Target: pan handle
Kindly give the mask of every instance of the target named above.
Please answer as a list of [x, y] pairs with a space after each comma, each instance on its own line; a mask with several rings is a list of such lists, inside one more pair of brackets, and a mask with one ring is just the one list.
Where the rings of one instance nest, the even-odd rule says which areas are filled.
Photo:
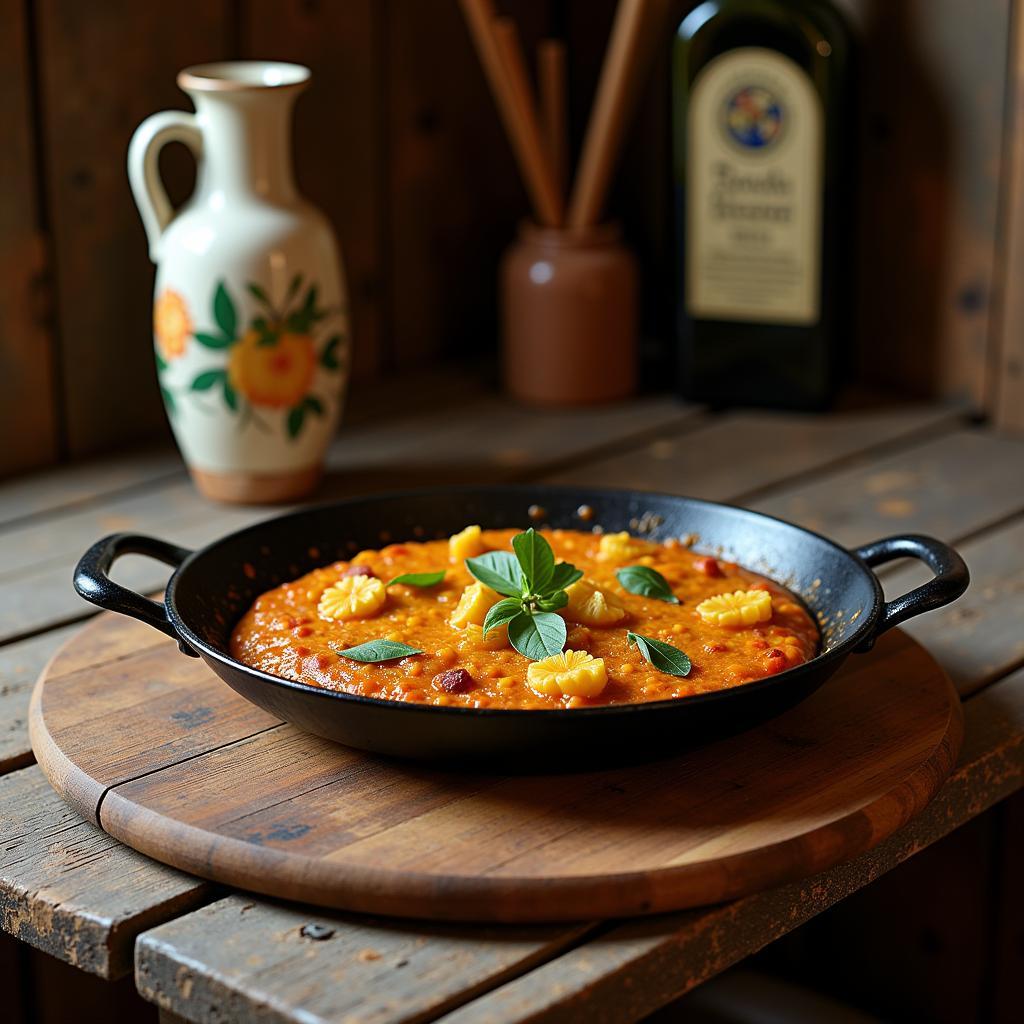
[[969, 571], [962, 557], [951, 547], [931, 537], [911, 534], [885, 538], [855, 549], [854, 553], [871, 568], [904, 557], [916, 558], [924, 562], [935, 574], [933, 579], [909, 592], [885, 603], [872, 635], [859, 646], [858, 650], [869, 650], [878, 636], [902, 622], [919, 614], [948, 605], [964, 593], [969, 583]]
[[192, 552], [186, 549], [155, 538], [129, 533], [116, 533], [99, 540], [88, 549], [78, 562], [74, 575], [74, 587], [78, 594], [88, 601], [105, 609], [136, 618], [161, 631], [177, 641], [180, 650], [187, 655], [198, 657], [197, 652], [180, 637], [168, 618], [165, 605], [135, 592], [113, 581], [108, 574], [113, 564], [121, 555], [140, 554], [177, 568]]

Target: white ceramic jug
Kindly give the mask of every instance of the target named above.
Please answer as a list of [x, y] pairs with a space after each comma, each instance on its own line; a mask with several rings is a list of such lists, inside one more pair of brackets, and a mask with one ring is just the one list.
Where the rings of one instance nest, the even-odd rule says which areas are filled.
[[[148, 236], [150, 257], [157, 266], [154, 308], [154, 338], [160, 386], [174, 434], [199, 489], [212, 499], [243, 502], [280, 501], [304, 495], [316, 485], [341, 409], [350, 363], [345, 285], [333, 233], [324, 216], [299, 196], [292, 175], [290, 128], [294, 101], [311, 77], [307, 67], [263, 61], [207, 64], [182, 70], [176, 81], [193, 100], [196, 112], [168, 111], [150, 116], [136, 131], [127, 154], [130, 183]], [[172, 210], [158, 174], [158, 150], [170, 140], [186, 143], [198, 160], [196, 191], [180, 209]]]

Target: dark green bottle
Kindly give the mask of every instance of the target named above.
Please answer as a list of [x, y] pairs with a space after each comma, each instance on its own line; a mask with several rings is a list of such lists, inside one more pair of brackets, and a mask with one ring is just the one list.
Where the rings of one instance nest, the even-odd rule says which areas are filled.
[[740, 404], [811, 409], [827, 407], [835, 394], [850, 347], [852, 198], [848, 156], [856, 131], [849, 104], [850, 48], [847, 28], [832, 6], [822, 0], [708, 0], [693, 8], [678, 25], [672, 51], [672, 122], [678, 258], [676, 314], [680, 388], [685, 397], [713, 404]]

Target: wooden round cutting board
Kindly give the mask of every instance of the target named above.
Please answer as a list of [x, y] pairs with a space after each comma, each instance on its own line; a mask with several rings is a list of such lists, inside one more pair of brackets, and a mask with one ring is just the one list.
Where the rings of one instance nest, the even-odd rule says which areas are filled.
[[945, 673], [922, 647], [898, 630], [885, 636], [871, 654], [851, 657], [842, 671], [810, 698], [764, 727], [647, 765], [574, 775], [501, 777], [395, 762], [335, 745], [282, 724], [236, 695], [199, 661], [181, 656], [172, 642], [133, 620], [105, 614], [68, 642], [45, 670], [34, 693], [31, 718], [33, 748], [52, 784], [77, 810], [123, 842], [160, 861], [205, 877], [274, 896], [366, 912], [428, 918], [491, 921], [567, 920], [639, 914], [724, 901], [822, 870], [878, 843], [922, 809], [954, 765], [962, 735], [961, 705]]

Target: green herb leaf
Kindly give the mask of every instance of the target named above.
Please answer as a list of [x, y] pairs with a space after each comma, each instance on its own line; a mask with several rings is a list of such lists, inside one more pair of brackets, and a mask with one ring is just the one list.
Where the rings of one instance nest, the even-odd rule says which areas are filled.
[[565, 622], [560, 615], [550, 612], [539, 612], [532, 614], [521, 612], [509, 621], [508, 627], [510, 642], [519, 653], [531, 660], [536, 661], [561, 653], [564, 647], [567, 635]]
[[269, 306], [270, 304], [269, 299], [265, 291], [261, 286], [254, 282], [249, 282], [246, 287], [251, 294], [259, 301]]
[[205, 391], [212, 388], [226, 379], [226, 372], [220, 369], [205, 371], [197, 375], [191, 383], [190, 388], [193, 391]]
[[289, 438], [294, 439], [298, 436], [302, 429], [305, 417], [305, 406], [301, 404], [289, 410], [286, 420], [286, 427]]
[[532, 528], [513, 537], [512, 545], [526, 582], [526, 588], [530, 593], [541, 594], [546, 593], [551, 582], [555, 564], [554, 554], [548, 542]]
[[631, 646], [636, 646], [645, 659], [659, 671], [675, 676], [687, 676], [691, 670], [692, 665], [688, 656], [683, 652], [665, 642], [627, 631], [627, 640]]
[[366, 663], [378, 663], [425, 653], [420, 649], [414, 648], [403, 643], [384, 639], [377, 639], [337, 652], [341, 656], [356, 661]]
[[670, 603], [679, 604], [678, 598], [673, 594], [670, 586], [663, 576], [655, 570], [646, 566], [637, 565], [622, 568], [615, 573], [622, 588], [631, 593], [654, 598]]
[[521, 600], [514, 598], [504, 598], [489, 609], [483, 624], [483, 635], [485, 639], [491, 629], [497, 628], [513, 619], [523, 612]]
[[564, 591], [554, 591], [549, 595], [539, 598], [536, 603], [539, 610], [544, 611], [556, 611], [566, 606], [569, 600], [567, 593]]
[[236, 335], [237, 317], [234, 305], [227, 291], [224, 281], [220, 281], [214, 294], [213, 306], [214, 320], [224, 336], [229, 339], [233, 339]]
[[560, 562], [555, 565], [549, 587], [552, 591], [563, 590], [583, 577], [583, 572], [570, 563], [564, 562]]
[[388, 587], [397, 584], [422, 588], [428, 588], [438, 585], [445, 577], [445, 569], [435, 572], [402, 574], [391, 579], [386, 585]]
[[230, 347], [233, 343], [233, 338], [225, 337], [202, 332], [197, 332], [193, 335], [197, 341], [205, 347], [213, 349], [222, 349]]
[[499, 593], [511, 597], [521, 597], [523, 583], [522, 572], [515, 556], [508, 552], [495, 551], [473, 558], [466, 559], [465, 564], [467, 569], [475, 579]]

